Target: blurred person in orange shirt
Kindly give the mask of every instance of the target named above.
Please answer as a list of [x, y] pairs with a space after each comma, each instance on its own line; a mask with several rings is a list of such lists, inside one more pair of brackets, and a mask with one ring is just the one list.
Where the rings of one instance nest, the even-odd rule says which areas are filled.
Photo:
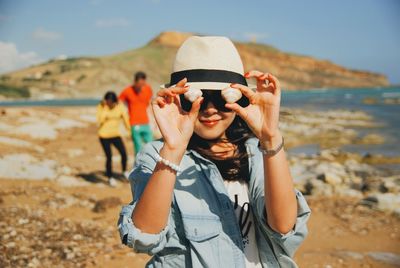
[[139, 152], [143, 144], [152, 141], [153, 137], [147, 113], [147, 109], [150, 103], [152, 96], [152, 90], [150, 86], [146, 81], [146, 74], [140, 71], [135, 74], [134, 79], [134, 83], [123, 90], [119, 96], [119, 99], [127, 105], [129, 113], [129, 120], [131, 127], [131, 134], [134, 145], [134, 149], [135, 155]]

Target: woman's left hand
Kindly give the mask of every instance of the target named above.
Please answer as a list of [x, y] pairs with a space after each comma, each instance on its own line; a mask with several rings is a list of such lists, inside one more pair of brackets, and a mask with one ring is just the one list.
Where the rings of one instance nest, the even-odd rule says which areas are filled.
[[224, 105], [228, 108], [236, 112], [247, 124], [260, 141], [261, 143], [265, 143], [271, 146], [281, 142], [281, 135], [279, 131], [279, 117], [281, 93], [280, 83], [276, 77], [270, 74], [257, 71], [251, 71], [245, 74], [246, 78], [257, 78], [257, 90], [255, 91], [246, 86], [239, 84], [232, 84], [231, 87], [238, 89], [248, 98], [250, 103], [247, 107], [243, 107], [236, 103], [228, 104]]

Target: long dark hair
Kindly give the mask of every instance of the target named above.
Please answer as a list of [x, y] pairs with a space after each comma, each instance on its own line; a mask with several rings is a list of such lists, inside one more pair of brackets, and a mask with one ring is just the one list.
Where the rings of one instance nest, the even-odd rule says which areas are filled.
[[[188, 148], [196, 151], [201, 155], [215, 163], [221, 174], [223, 179], [231, 181], [235, 180], [242, 181], [249, 181], [249, 170], [248, 155], [245, 144], [245, 141], [249, 138], [254, 136], [244, 120], [237, 115], [234, 120], [226, 130], [226, 139], [205, 140], [194, 133], [189, 142]], [[228, 158], [223, 159], [216, 157], [214, 153], [210, 149], [213, 144], [223, 142], [234, 144], [233, 145], [237, 148], [233, 156]]]

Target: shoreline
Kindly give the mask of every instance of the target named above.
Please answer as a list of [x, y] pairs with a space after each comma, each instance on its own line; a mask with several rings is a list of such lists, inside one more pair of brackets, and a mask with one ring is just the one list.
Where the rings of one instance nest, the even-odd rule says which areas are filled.
[[[347, 88], [339, 87], [314, 88], [308, 89], [290, 89], [283, 90], [283, 94], [288, 94], [309, 93], [321, 93], [319, 92], [328, 93], [338, 91], [353, 91], [355, 92], [363, 90], [373, 91], [390, 90], [395, 90], [400, 88], [400, 85], [391, 85], [387, 86], [367, 87], [351, 87]], [[92, 101], [96, 100], [100, 101], [101, 97], [90, 96], [68, 97], [67, 98], [63, 97], [40, 98], [31, 98], [33, 97], [26, 98], [22, 97], [18, 98], [11, 98], [0, 95], [0, 105], [15, 102], [43, 102], [60, 101], [58, 102], [66, 101], [70, 101], [83, 100]]]

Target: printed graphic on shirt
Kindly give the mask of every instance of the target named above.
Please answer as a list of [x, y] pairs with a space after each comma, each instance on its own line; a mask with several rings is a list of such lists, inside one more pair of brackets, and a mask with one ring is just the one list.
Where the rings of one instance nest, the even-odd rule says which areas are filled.
[[235, 193], [234, 198], [235, 198], [234, 207], [235, 211], [239, 210], [238, 222], [240, 227], [243, 240], [244, 248], [248, 243], [249, 245], [249, 238], [248, 236], [253, 223], [252, 222], [250, 218], [250, 212], [251, 208], [249, 202], [244, 202], [240, 207], [239, 204], [239, 195]]
[[241, 231], [242, 236], [244, 253], [245, 257], [245, 268], [261, 268], [261, 264], [259, 256], [257, 243], [255, 233], [255, 227], [251, 205], [249, 201], [248, 185], [246, 182], [232, 181], [224, 181], [225, 186], [227, 190], [229, 197], [232, 202], [236, 218]]

